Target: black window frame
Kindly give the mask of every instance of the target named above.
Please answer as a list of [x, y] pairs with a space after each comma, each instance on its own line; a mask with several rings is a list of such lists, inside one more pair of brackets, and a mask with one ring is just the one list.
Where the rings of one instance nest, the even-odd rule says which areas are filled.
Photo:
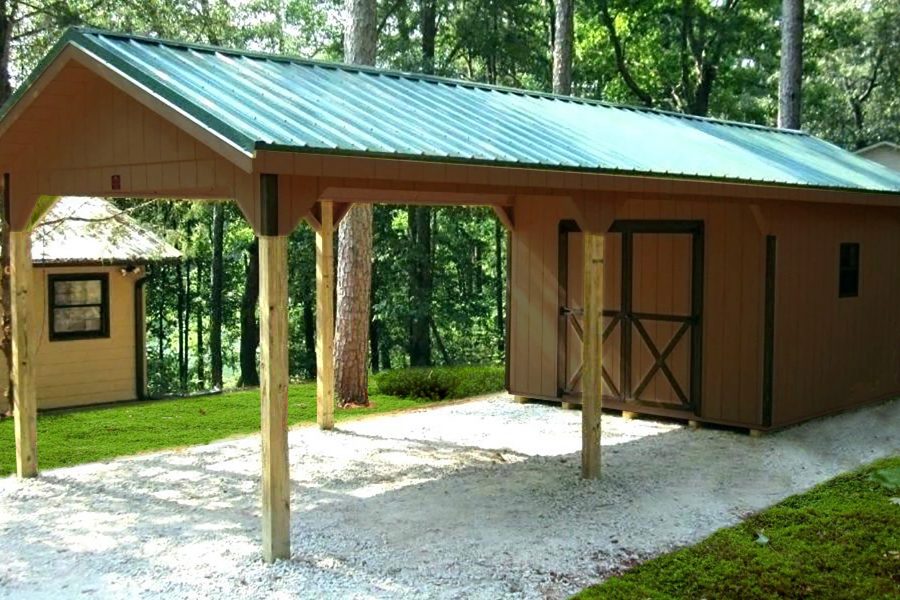
[[[860, 293], [861, 245], [857, 242], [842, 242], [839, 246], [838, 293], [839, 298], [852, 298], [859, 297]], [[847, 252], [852, 249], [856, 252]]]
[[[65, 341], [110, 338], [109, 273], [80, 273], [78, 274], [54, 274], [48, 275], [47, 295], [47, 301], [49, 316], [49, 341]], [[101, 328], [97, 331], [87, 331], [57, 332], [55, 328], [55, 309], [73, 308], [83, 306], [88, 307], [99, 306], [101, 314]], [[99, 280], [101, 284], [101, 304], [67, 305], [56, 305], [55, 283], [59, 282], [88, 281]]]

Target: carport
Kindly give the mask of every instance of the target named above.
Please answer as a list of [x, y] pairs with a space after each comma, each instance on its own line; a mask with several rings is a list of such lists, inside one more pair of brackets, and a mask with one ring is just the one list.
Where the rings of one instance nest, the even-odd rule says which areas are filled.
[[[28, 232], [41, 198], [65, 195], [235, 200], [260, 239], [260, 281], [263, 555], [267, 561], [289, 557], [290, 504], [287, 447], [288, 326], [287, 237], [303, 219], [316, 230], [317, 296], [318, 423], [323, 430], [333, 428], [333, 231], [355, 203], [490, 205], [512, 235], [513, 261], [507, 355], [519, 373], [557, 361], [558, 274], [545, 265], [556, 264], [557, 250], [543, 250], [538, 223], [570, 219], [582, 234], [583, 276], [581, 336], [582, 476], [599, 477], [602, 364], [605, 235], [627, 201], [727, 200], [744, 203], [764, 230], [767, 203], [787, 201], [894, 207], [900, 181], [825, 143], [799, 134], [774, 134], [765, 129], [435, 78], [271, 56], [74, 28], [54, 48], [0, 114], [0, 172], [4, 173], [4, 206], [11, 232], [12, 308], [17, 467], [20, 478], [37, 475], [35, 383], [32, 341], [27, 338], [31, 269]], [[785, 157], [804, 152], [815, 168], [790, 163]], [[665, 357], [657, 352], [655, 370], [666, 371]], [[731, 163], [720, 158], [729, 151], [736, 155]]]

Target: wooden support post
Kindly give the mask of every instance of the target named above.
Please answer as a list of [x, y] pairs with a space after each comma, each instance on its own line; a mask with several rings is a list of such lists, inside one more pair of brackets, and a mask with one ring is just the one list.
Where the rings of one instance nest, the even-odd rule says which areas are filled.
[[260, 236], [259, 241], [260, 281], [259, 298], [260, 305], [261, 377], [260, 381], [262, 453], [262, 525], [263, 557], [266, 562], [290, 558], [290, 482], [288, 456], [288, 314], [288, 290], [287, 258], [288, 236]]
[[333, 245], [333, 202], [322, 200], [320, 226], [316, 232], [316, 299], [317, 303], [316, 344], [317, 370], [317, 423], [321, 429], [330, 430], [334, 425], [334, 378], [333, 355], [334, 317], [334, 268]]
[[12, 367], [10, 378], [13, 387], [14, 421], [16, 452], [16, 471], [19, 478], [33, 477], [37, 475], [36, 412], [37, 401], [36, 396], [35, 369], [33, 358], [36, 348], [31, 346], [36, 341], [30, 332], [32, 316], [31, 312], [33, 277], [32, 273], [31, 234], [27, 231], [11, 231], [9, 235], [10, 241], [10, 288]]
[[584, 244], [584, 272], [583, 283], [584, 305], [584, 316], [582, 356], [583, 372], [582, 411], [582, 477], [586, 479], [595, 479], [600, 477], [601, 458], [600, 453], [602, 394], [602, 346], [603, 324], [602, 315], [603, 307], [604, 249], [604, 235], [585, 232], [583, 236]]

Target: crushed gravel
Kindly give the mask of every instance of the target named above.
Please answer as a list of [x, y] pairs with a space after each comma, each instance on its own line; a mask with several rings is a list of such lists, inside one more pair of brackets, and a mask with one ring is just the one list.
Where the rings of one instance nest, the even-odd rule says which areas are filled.
[[259, 559], [259, 439], [254, 436], [185, 449], [49, 471], [35, 481], [0, 479], [0, 598], [137, 597], [196, 598], [561, 598], [647, 557], [701, 538], [779, 500], [868, 461], [900, 452], [900, 400], [805, 424], [761, 439], [726, 430], [689, 430], [679, 424], [603, 416], [603, 479], [595, 482], [579, 481], [580, 413], [540, 404], [518, 405], [505, 395], [466, 403], [342, 424], [332, 433], [305, 426], [291, 432], [293, 559], [268, 566]]

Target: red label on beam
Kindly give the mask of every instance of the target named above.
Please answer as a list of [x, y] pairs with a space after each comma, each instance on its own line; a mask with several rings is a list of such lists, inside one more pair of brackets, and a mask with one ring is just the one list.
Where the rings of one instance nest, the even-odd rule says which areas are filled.
[[121, 176], [117, 174], [111, 176], [111, 190], [121, 190]]

